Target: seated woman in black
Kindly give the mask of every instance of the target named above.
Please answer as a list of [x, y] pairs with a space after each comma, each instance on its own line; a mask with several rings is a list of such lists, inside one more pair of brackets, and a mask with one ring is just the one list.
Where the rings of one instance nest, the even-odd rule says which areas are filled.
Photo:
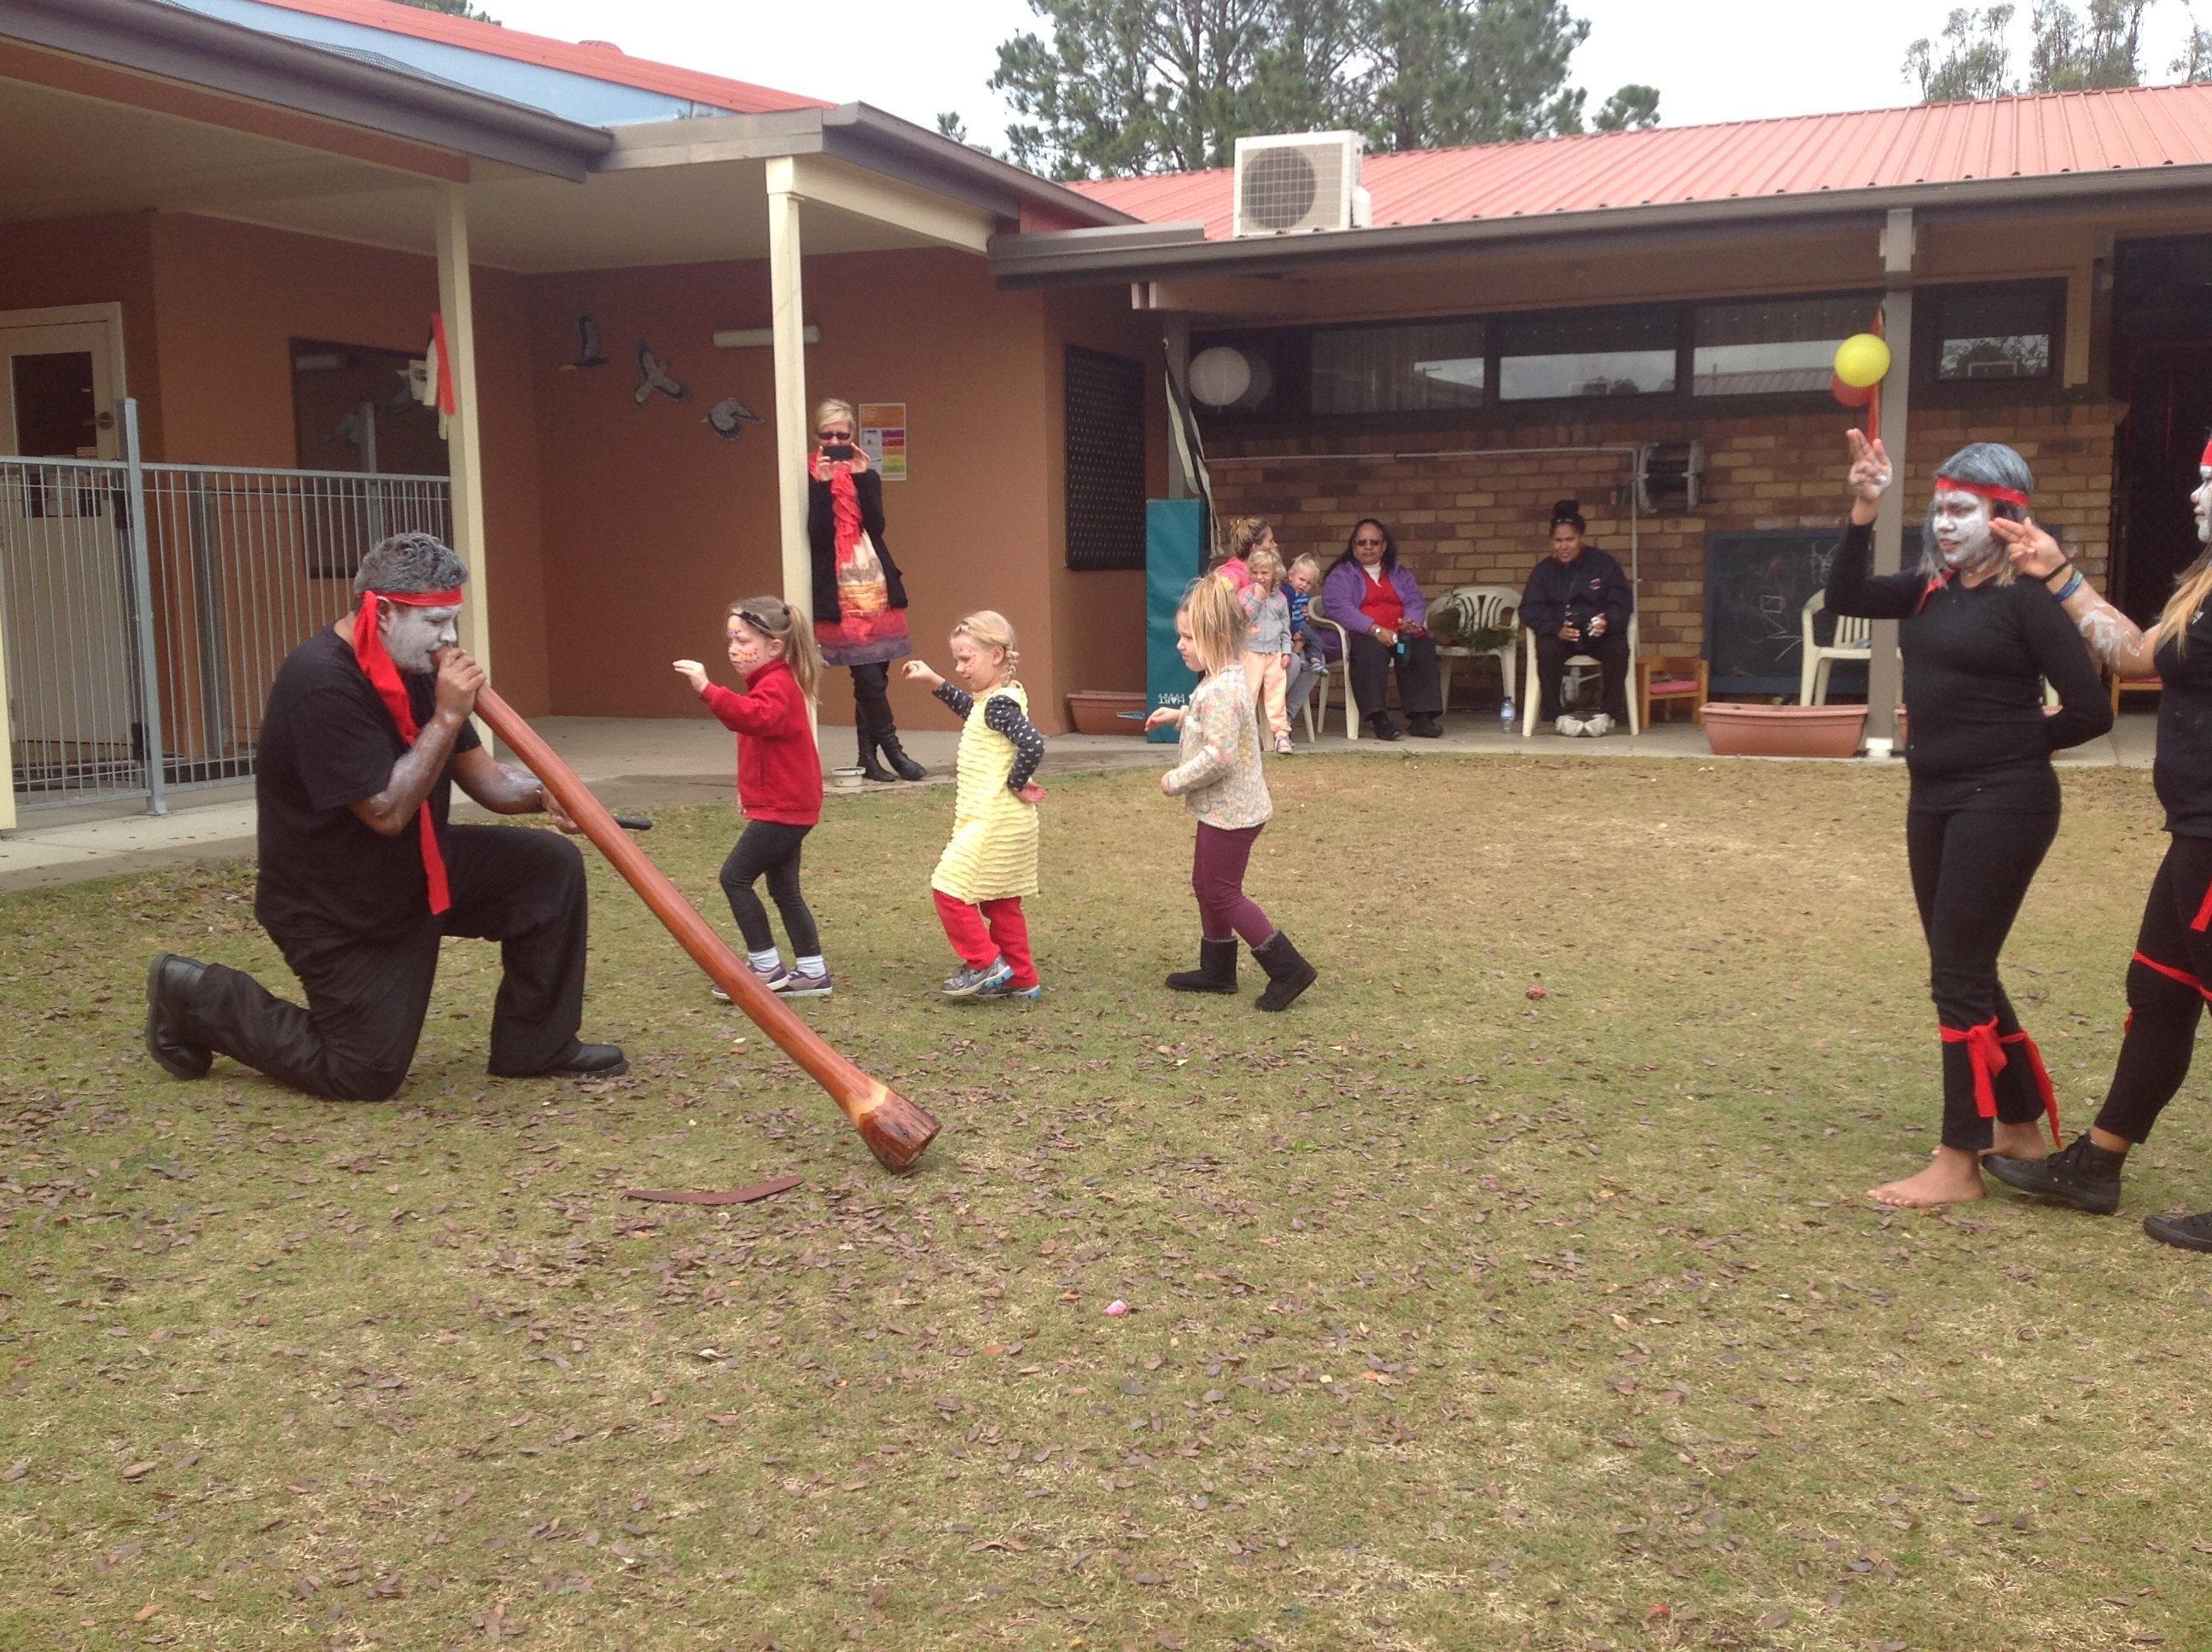
[[[1928, 1169], [1869, 1191], [1885, 1206], [1924, 1207], [1982, 1198], [1980, 1155], [1992, 1148], [2018, 1160], [2041, 1157], [2037, 1120], [2047, 1112], [2057, 1139], [2057, 1105], [2036, 1045], [2021, 1027], [1996, 973], [1999, 953], [2029, 884], [2057, 830], [2061, 795], [2050, 754], [2108, 732], [2112, 716], [2098, 675], [2069, 619], [2037, 580], [2018, 580], [1991, 520], [2024, 519], [2034, 479], [2024, 460], [2008, 446], [1975, 442], [1939, 468], [1918, 568], [1893, 574], [1871, 574], [1872, 520], [1893, 473], [1881, 444], [1851, 430], [1850, 518], [1826, 586], [1828, 612], [1899, 621], [1911, 783], [1905, 838], [1911, 876], [1930, 955], [1930, 985], [1942, 1036], [1943, 1104], [1941, 1143]], [[2061, 705], [2046, 715], [2041, 683], [2055, 685]]]

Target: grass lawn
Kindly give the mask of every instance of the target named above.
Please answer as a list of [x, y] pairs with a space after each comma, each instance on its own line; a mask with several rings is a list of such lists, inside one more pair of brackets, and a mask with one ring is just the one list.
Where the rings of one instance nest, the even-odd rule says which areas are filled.
[[[481, 1071], [497, 958], [480, 944], [451, 946], [412, 1082], [391, 1105], [324, 1105], [223, 1063], [201, 1084], [167, 1080], [139, 1049], [145, 961], [165, 946], [290, 979], [250, 917], [251, 868], [164, 874], [8, 899], [0, 1002], [0, 1647], [750, 1648], [2069, 1648], [2212, 1644], [2212, 1430], [2203, 1399], [2212, 1263], [2148, 1242], [2136, 1218], [2212, 1204], [2212, 1163], [2194, 1087], [2134, 1165], [2118, 1221], [2030, 1208], [2008, 1194], [1936, 1214], [1880, 1213], [1861, 1191], [1922, 1162], [1935, 1136], [1937, 1048], [1902, 859], [1903, 774], [1832, 766], [1449, 758], [1395, 753], [1283, 763], [1250, 887], [1323, 971], [1320, 986], [1279, 1018], [1238, 999], [1173, 999], [1158, 977], [1194, 959], [1187, 819], [1143, 772], [1054, 782], [1033, 926], [1048, 993], [1038, 1005], [949, 1005], [933, 990], [951, 967], [925, 890], [951, 793], [836, 803], [808, 853], [838, 996], [804, 1008], [841, 1049], [931, 1108], [945, 1128], [915, 1176], [889, 1178], [804, 1076], [722, 1006], [643, 908], [595, 861], [591, 1036], [625, 1043], [634, 1071], [607, 1084], [498, 1083]], [[2008, 975], [2080, 1128], [2117, 1048], [2122, 970], [2161, 839], [2147, 774], [2069, 774], [2065, 826], [2012, 940]], [[667, 812], [647, 846], [707, 909], [732, 813]], [[624, 1187], [733, 1187], [792, 1171], [805, 1185], [765, 1205], [720, 1212], [624, 1201]]]

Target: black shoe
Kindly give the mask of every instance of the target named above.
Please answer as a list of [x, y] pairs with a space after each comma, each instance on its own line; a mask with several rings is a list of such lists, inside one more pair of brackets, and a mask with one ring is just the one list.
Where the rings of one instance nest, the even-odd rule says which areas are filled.
[[204, 1078], [210, 1070], [214, 1054], [209, 1047], [191, 1041], [186, 1029], [189, 1004], [208, 966], [197, 961], [165, 951], [155, 956], [146, 980], [149, 1010], [144, 1037], [149, 1054], [170, 1075], [184, 1081]]
[[2145, 1220], [2144, 1230], [2150, 1237], [2163, 1243], [2194, 1251], [2212, 1253], [2212, 1212], [2183, 1218], [2153, 1216]]
[[1371, 732], [1376, 738], [1388, 742], [1395, 742], [1404, 738], [1404, 732], [1386, 714], [1377, 714], [1370, 719]]
[[1443, 732], [1437, 718], [1431, 716], [1418, 716], [1411, 719], [1409, 732], [1414, 738], [1441, 738]]
[[1256, 999], [1257, 1007], [1264, 1011], [1279, 1011], [1286, 1009], [1317, 977], [1317, 970], [1299, 955], [1284, 933], [1279, 931], [1268, 941], [1254, 949], [1253, 957], [1268, 975], [1268, 984]]
[[2020, 1192], [2098, 1214], [2112, 1214], [2118, 1208], [2122, 1169], [2127, 1155], [2100, 1148], [2085, 1132], [2065, 1149], [2039, 1160], [2018, 1160], [1993, 1153], [1983, 1157], [1983, 1167], [1999, 1181]]
[[876, 738], [883, 757], [901, 780], [918, 781], [926, 778], [928, 772], [925, 767], [910, 757], [904, 752], [895, 729], [887, 729]]
[[1196, 971], [1178, 972], [1166, 976], [1165, 984], [1172, 990], [1194, 993], [1234, 993], [1237, 984], [1238, 942], [1234, 938], [1218, 940], [1200, 938], [1200, 965]]
[[629, 1064], [621, 1048], [616, 1045], [581, 1043], [567, 1060], [531, 1073], [505, 1073], [494, 1071], [494, 1076], [507, 1078], [599, 1078], [619, 1076], [628, 1071]]
[[899, 777], [883, 767], [878, 759], [878, 743], [876, 738], [864, 727], [858, 733], [858, 765], [865, 780], [883, 783], [895, 783]]

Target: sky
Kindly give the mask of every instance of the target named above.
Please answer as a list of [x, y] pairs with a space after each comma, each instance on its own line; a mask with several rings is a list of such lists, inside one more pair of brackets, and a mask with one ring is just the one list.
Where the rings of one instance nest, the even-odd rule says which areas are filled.
[[[628, 52], [839, 102], [860, 100], [927, 126], [942, 110], [960, 112], [972, 138], [999, 147], [1009, 114], [987, 85], [1000, 40], [1039, 25], [1024, 0], [924, 0], [828, 9], [757, 0], [476, 0], [507, 26], [564, 39], [608, 39]], [[1916, 100], [1900, 68], [1908, 44], [1939, 32], [1952, 0], [1854, 0], [1849, 6], [1802, 0], [1570, 0], [1571, 9], [1593, 26], [1573, 67], [1594, 110], [1619, 85], [1633, 80], [1659, 87], [1662, 124], [1672, 125], [1888, 106]], [[2162, 82], [2191, 24], [2185, 0], [2154, 0], [2147, 26], [2146, 80]], [[2027, 4], [2020, 5], [2014, 63], [2025, 58]]]

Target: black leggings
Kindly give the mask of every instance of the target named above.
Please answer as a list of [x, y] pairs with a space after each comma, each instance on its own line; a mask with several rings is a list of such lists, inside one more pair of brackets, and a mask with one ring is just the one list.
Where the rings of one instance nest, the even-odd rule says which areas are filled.
[[801, 895], [799, 880], [801, 847], [811, 827], [750, 820], [719, 873], [720, 880], [749, 951], [763, 953], [775, 944], [765, 910], [751, 887], [763, 874], [787, 929], [795, 957], [818, 957], [821, 948], [815, 921]]
[[1943, 1109], [1941, 1140], [1946, 1146], [1978, 1152], [1993, 1145], [1993, 1126], [1981, 1110], [1980, 1091], [1990, 1091], [1996, 1118], [2010, 1123], [2034, 1122], [2046, 1113], [2039, 1060], [1998, 979], [1998, 957], [2032, 880], [2057, 834], [2058, 813], [1912, 811], [1907, 815], [1907, 846], [1911, 879], [1929, 951], [1929, 985], [1942, 1034]]
[[851, 669], [857, 728], [862, 735], [880, 738], [896, 733], [894, 714], [888, 696], [890, 665], [887, 662], [853, 665]]
[[2189, 1072], [2198, 1022], [2205, 1002], [2205, 981], [2212, 979], [2212, 935], [2195, 926], [2212, 887], [2212, 840], [2175, 836], [2153, 882], [2125, 982], [2130, 1013], [2108, 1096], [2095, 1123], [2132, 1144], [2145, 1141], [2161, 1110], [2177, 1092]]

